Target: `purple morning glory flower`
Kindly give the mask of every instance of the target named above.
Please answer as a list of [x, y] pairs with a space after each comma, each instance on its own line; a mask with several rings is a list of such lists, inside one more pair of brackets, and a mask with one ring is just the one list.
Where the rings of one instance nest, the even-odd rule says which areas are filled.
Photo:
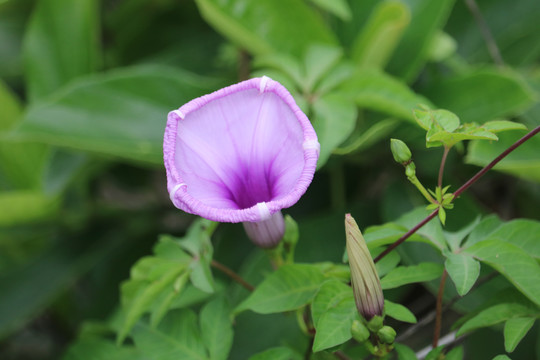
[[320, 149], [316, 134], [309, 120], [296, 104], [292, 96], [281, 84], [266, 77], [247, 80], [195, 99], [169, 113], [164, 138], [164, 161], [167, 173], [168, 190], [173, 204], [180, 209], [214, 221], [225, 222], [243, 222], [246, 231], [251, 240], [261, 247], [270, 248], [278, 244], [284, 234], [284, 222], [280, 210], [294, 205], [307, 189], [313, 178]]

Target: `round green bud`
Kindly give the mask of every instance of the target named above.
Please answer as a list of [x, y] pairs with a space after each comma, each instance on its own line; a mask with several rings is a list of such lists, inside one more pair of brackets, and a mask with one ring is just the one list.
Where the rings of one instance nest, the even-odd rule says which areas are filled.
[[369, 330], [375, 333], [377, 333], [383, 326], [383, 317], [381, 316], [376, 315], [368, 322], [367, 326]]
[[405, 173], [408, 178], [411, 178], [417, 175], [415, 175], [415, 170], [416, 168], [414, 162], [412, 162], [407, 165], [406, 164], [406, 168]]
[[387, 344], [391, 344], [394, 342], [396, 335], [396, 331], [391, 327], [387, 326], [383, 326], [377, 333], [377, 334], [381, 341]]
[[359, 321], [358, 320], [354, 320], [352, 325], [351, 328], [351, 333], [353, 337], [357, 342], [362, 343], [366, 341], [369, 338], [370, 334], [369, 330]]
[[395, 161], [402, 164], [409, 162], [411, 160], [412, 156], [411, 152], [407, 145], [402, 141], [398, 139], [391, 139], [391, 151], [393, 155]]

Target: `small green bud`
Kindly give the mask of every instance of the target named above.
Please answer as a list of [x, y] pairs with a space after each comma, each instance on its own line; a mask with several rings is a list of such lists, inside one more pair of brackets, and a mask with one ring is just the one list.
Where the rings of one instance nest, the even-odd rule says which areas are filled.
[[297, 244], [299, 236], [298, 226], [296, 222], [291, 216], [287, 215], [284, 217], [285, 223], [285, 230], [283, 238], [284, 243], [294, 247]]
[[375, 333], [377, 333], [383, 326], [383, 317], [381, 316], [374, 316], [368, 323], [367, 325], [368, 329]]
[[358, 320], [354, 320], [352, 325], [351, 328], [351, 333], [353, 337], [357, 342], [362, 343], [366, 341], [369, 338], [370, 334], [369, 330], [359, 321]]
[[402, 141], [398, 139], [391, 139], [391, 150], [395, 161], [401, 164], [407, 163], [411, 160], [412, 156], [411, 152], [407, 145]]
[[387, 344], [391, 344], [394, 342], [396, 335], [396, 331], [391, 327], [387, 326], [383, 326], [377, 333], [377, 334], [381, 341]]
[[384, 299], [379, 277], [374, 263], [365, 241], [354, 219], [350, 214], [346, 214], [345, 219], [346, 241], [346, 247], [348, 256], [351, 275], [351, 283], [357, 308], [360, 314], [364, 319], [369, 320], [378, 315], [383, 315]]
[[408, 178], [412, 178], [416, 176], [416, 172], [415, 171], [416, 167], [413, 161], [407, 165], [406, 166], [405, 173]]

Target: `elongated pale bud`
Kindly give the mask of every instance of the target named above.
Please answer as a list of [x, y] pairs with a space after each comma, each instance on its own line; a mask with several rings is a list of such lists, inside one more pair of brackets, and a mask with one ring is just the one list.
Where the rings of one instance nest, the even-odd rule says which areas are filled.
[[270, 216], [268, 219], [257, 222], [245, 222], [243, 223], [246, 233], [252, 242], [261, 248], [270, 249], [276, 247], [283, 238], [285, 231], [285, 223], [281, 211], [278, 211]]
[[373, 260], [362, 235], [355, 220], [350, 214], [346, 214], [345, 218], [346, 240], [346, 245], [351, 273], [351, 282], [358, 311], [367, 321], [377, 315], [381, 317], [383, 313], [384, 300], [379, 278]]

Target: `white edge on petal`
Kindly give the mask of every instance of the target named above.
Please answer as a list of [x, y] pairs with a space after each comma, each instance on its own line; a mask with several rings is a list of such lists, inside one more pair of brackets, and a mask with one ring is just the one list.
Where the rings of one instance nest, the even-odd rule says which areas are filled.
[[256, 204], [259, 214], [259, 221], [261, 221], [268, 220], [272, 215], [270, 211], [266, 202], [261, 202]]

